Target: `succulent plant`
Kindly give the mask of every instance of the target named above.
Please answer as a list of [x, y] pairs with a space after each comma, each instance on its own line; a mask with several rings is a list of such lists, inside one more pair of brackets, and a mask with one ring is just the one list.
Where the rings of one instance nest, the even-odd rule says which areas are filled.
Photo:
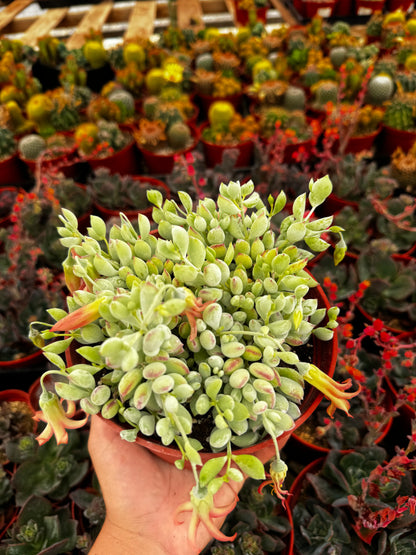
[[314, 98], [314, 105], [320, 109], [324, 109], [326, 104], [330, 102], [336, 105], [338, 97], [338, 91], [339, 87], [337, 83], [333, 81], [319, 81], [314, 85], [310, 88]]
[[65, 59], [68, 53], [67, 49], [64, 42], [57, 38], [50, 35], [45, 35], [37, 39], [38, 54], [39, 60], [42, 64], [52, 67], [56, 67], [60, 65]]
[[395, 86], [394, 81], [390, 75], [386, 74], [378, 73], [370, 78], [367, 87], [366, 96], [366, 100], [369, 104], [378, 105], [382, 105], [392, 97], [395, 90]]
[[87, 82], [87, 73], [84, 67], [81, 66], [76, 56], [72, 53], [68, 53], [65, 57], [65, 61], [61, 64], [60, 69], [59, 80], [62, 86], [77, 87], [85, 87]]
[[[331, 226], [332, 218], [310, 221], [311, 214], [325, 199], [332, 188], [327, 177], [309, 183], [310, 213], [305, 213], [307, 195], [303, 194], [294, 202], [292, 214], [283, 220], [277, 235], [270, 229], [271, 218], [282, 210], [287, 199], [283, 192], [266, 207], [254, 190], [253, 182], [221, 184], [217, 203], [211, 199], [200, 200], [194, 211], [191, 196], [184, 192], [178, 193], [183, 209], [154, 190], [148, 193], [160, 238], [150, 235], [150, 221], [143, 214], [138, 217], [139, 235], [127, 218], [120, 214], [121, 226], [113, 226], [107, 235], [105, 223], [99, 218], [91, 217], [90, 236], [83, 236], [77, 229], [77, 220], [71, 212], [63, 210], [60, 233], [69, 253], [64, 268], [71, 296], [67, 298], [69, 313], [50, 309], [57, 322], [51, 327], [33, 323], [31, 336], [38, 345], [66, 331], [66, 338], [43, 347], [45, 356], [60, 369], [47, 371], [43, 376], [58, 374], [65, 380], [53, 385], [59, 397], [79, 401], [84, 411], [111, 419], [120, 414], [125, 425], [120, 434], [125, 440], [134, 441], [139, 433], [149, 436], [156, 432], [165, 446], [176, 442], [183, 456], [176, 464], [181, 469], [187, 459], [195, 471], [196, 482], [188, 502], [178, 508], [178, 513], [190, 510], [197, 525], [202, 518], [199, 498], [210, 507], [214, 506], [213, 494], [225, 480], [242, 480], [241, 471], [230, 467], [231, 460], [253, 479], [264, 479], [264, 466], [253, 456], [232, 454], [232, 444], [240, 447], [254, 444], [265, 434], [271, 435], [277, 453], [269, 468], [275, 488], [279, 496], [287, 467], [280, 457], [276, 439], [281, 433], [292, 428], [299, 411], [297, 404], [303, 396], [303, 380], [317, 386], [320, 379], [327, 383], [329, 378], [313, 364], [301, 361], [294, 347], [307, 343], [311, 335], [330, 341], [337, 325], [338, 308], [321, 309], [306, 295], [316, 282], [304, 269], [313, 253], [295, 246], [301, 240], [313, 251], [326, 249], [328, 244], [319, 237], [324, 231], [340, 229]], [[83, 344], [76, 351], [87, 360], [83, 369], [67, 368], [61, 355], [77, 336], [81, 336]], [[43, 388], [39, 403], [45, 420], [59, 401], [55, 394]], [[204, 446], [218, 452], [228, 447], [228, 454], [207, 462], [199, 472], [202, 461], [198, 452]], [[193, 428], [193, 417], [211, 420], [210, 433], [198, 437]], [[348, 411], [348, 399], [356, 394], [344, 392], [347, 381], [330, 397]], [[339, 261], [346, 251], [342, 242], [335, 250], [335, 262]], [[49, 425], [37, 440], [46, 442], [53, 433]], [[109, 327], [105, 323], [109, 318], [117, 321]], [[158, 355], [162, 352], [166, 354], [162, 363]], [[194, 533], [190, 530], [190, 541], [194, 543]], [[93, 282], [95, 294], [89, 291]]]
[[8, 158], [17, 152], [17, 143], [12, 132], [8, 129], [4, 127], [0, 129], [0, 159], [3, 160]]
[[93, 38], [87, 39], [82, 48], [83, 55], [84, 55], [86, 60], [91, 67], [91, 68], [96, 69], [103, 67], [107, 63], [108, 59], [108, 53], [99, 37], [91, 37]]
[[384, 116], [384, 122], [386, 125], [395, 129], [404, 130], [413, 130], [415, 127], [414, 109], [411, 103], [404, 101], [399, 98], [393, 98], [391, 102], [387, 105]]
[[22, 401], [2, 401], [0, 404], [0, 464], [3, 464], [9, 460], [7, 453], [7, 446], [10, 441], [15, 440], [34, 432], [33, 412], [29, 405]]
[[30, 555], [35, 555], [44, 551], [49, 551], [56, 554], [73, 552], [76, 544], [76, 521], [71, 518], [70, 510], [68, 506], [55, 509], [52, 503], [43, 497], [32, 496], [27, 502], [22, 509], [16, 521], [8, 532], [8, 537], [1, 542], [0, 553], [4, 555], [10, 555], [17, 552], [24, 552]]
[[81, 155], [89, 155], [94, 154], [94, 156], [105, 157], [111, 153], [118, 152], [132, 141], [132, 137], [126, 132], [122, 130], [116, 122], [112, 121], [108, 121], [100, 119], [96, 123], [88, 122], [82, 123], [75, 129], [74, 136], [75, 143]]
[[18, 143], [18, 150], [20, 154], [24, 159], [29, 160], [36, 160], [39, 156], [46, 148], [46, 140], [38, 134], [32, 133], [21, 138]]
[[107, 208], [117, 210], [143, 210], [152, 206], [148, 201], [146, 192], [151, 187], [150, 182], [138, 180], [129, 175], [123, 175], [116, 173], [112, 173], [106, 168], [98, 168], [88, 179], [88, 188], [93, 199], [98, 204]]
[[391, 157], [391, 176], [397, 180], [401, 187], [410, 192], [414, 192], [416, 180], [416, 147], [413, 147], [406, 153], [399, 147], [394, 151]]
[[286, 90], [284, 94], [283, 101], [283, 106], [288, 110], [304, 110], [306, 106], [306, 93], [302, 88], [293, 86], [289, 86]]
[[167, 137], [167, 141], [170, 147], [174, 150], [183, 150], [189, 145], [192, 140], [192, 135], [190, 127], [184, 122], [178, 121], [169, 126], [166, 133]]
[[416, 302], [415, 293], [416, 289], [415, 276], [415, 263], [412, 258], [398, 259], [391, 256], [394, 251], [394, 245], [387, 239], [385, 240], [373, 241], [369, 248], [363, 250], [357, 261], [357, 269], [360, 282], [368, 279], [370, 284], [360, 302], [361, 306], [373, 317], [379, 317], [390, 327], [404, 330], [413, 329], [416, 318]]

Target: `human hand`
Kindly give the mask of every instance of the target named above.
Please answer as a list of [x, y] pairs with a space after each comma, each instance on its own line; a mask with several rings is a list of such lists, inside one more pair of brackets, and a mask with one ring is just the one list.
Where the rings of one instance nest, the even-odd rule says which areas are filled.
[[[91, 419], [91, 428], [89, 440], [89, 451], [103, 494], [106, 510], [106, 518], [104, 526], [89, 555], [104, 555], [108, 553], [124, 555], [144, 553], [155, 555], [179, 555], [196, 554], [188, 539], [188, 523], [186, 518], [183, 524], [174, 524], [174, 513], [179, 505], [189, 500], [189, 494], [195, 483], [191, 469], [178, 470], [175, 466], [160, 459], [141, 446], [121, 439], [118, 432], [100, 417], [94, 415]], [[215, 497], [216, 506], [225, 506], [231, 503], [242, 486], [242, 482], [238, 483], [233, 482], [222, 487]], [[196, 545], [199, 553], [213, 537], [204, 526], [198, 526]], [[262, 458], [265, 462], [275, 453], [272, 447], [270, 453], [264, 453]], [[212, 519], [219, 529], [225, 518], [226, 517]]]

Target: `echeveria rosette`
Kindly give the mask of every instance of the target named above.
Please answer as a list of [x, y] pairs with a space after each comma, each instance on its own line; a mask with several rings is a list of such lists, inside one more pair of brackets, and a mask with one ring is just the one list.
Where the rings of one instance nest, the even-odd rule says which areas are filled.
[[[148, 191], [149, 200], [154, 204], [153, 219], [158, 225], [158, 238], [152, 234], [149, 219], [138, 215], [138, 232], [125, 216], [107, 232], [104, 221], [93, 215], [85, 237], [78, 230], [75, 215], [63, 209], [61, 241], [69, 250], [64, 266], [70, 289], [67, 312], [50, 310], [57, 323], [32, 336], [45, 340], [44, 353], [63, 378], [55, 387], [59, 398], [78, 403], [85, 412], [120, 421], [122, 438], [134, 442], [138, 434], [158, 437], [164, 445], [176, 444], [183, 457], [175, 462], [178, 469], [190, 464], [196, 481], [188, 502], [177, 510], [191, 512], [190, 540], [200, 522], [221, 540], [221, 532], [215, 530], [212, 518], [231, 508], [214, 507], [214, 495], [224, 483], [243, 481], [244, 474], [258, 480], [265, 479], [264, 464], [253, 455], [235, 455], [232, 448], [250, 447], [270, 435], [277, 454], [270, 467], [271, 480], [281, 498], [286, 465], [280, 458], [277, 438], [294, 427], [304, 393], [304, 380], [327, 390], [329, 381], [315, 379], [311, 374], [321, 371], [312, 364], [300, 360], [295, 347], [306, 344], [313, 334], [321, 340], [330, 340], [337, 325], [338, 308], [319, 308], [317, 300], [307, 294], [317, 283], [306, 269], [309, 259], [330, 245], [321, 237], [327, 232], [339, 233], [341, 240], [335, 250], [335, 264], [341, 260], [346, 249], [340, 228], [332, 225], [332, 217], [312, 219], [315, 208], [323, 202], [333, 188], [327, 177], [309, 183], [309, 195], [303, 194], [294, 201], [292, 213], [283, 220], [277, 233], [272, 230], [271, 219], [283, 209], [287, 199], [282, 191], [266, 208], [251, 182], [222, 184], [217, 201], [206, 197], [195, 206], [188, 193], [178, 192], [182, 205], [164, 199], [158, 190]], [[61, 355], [75, 338], [85, 362], [67, 367]], [[346, 384], [331, 389], [334, 404], [348, 411]], [[203, 420], [211, 429], [209, 437], [196, 437], [194, 422]], [[200, 450], [222, 454], [202, 465]], [[305, 212], [307, 196], [312, 210]], [[339, 392], [342, 402], [335, 402]]]

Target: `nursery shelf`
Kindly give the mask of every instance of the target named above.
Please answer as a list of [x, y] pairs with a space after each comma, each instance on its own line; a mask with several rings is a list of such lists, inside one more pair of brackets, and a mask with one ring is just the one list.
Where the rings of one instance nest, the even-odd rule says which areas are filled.
[[[105, 45], [109, 46], [136, 37], [151, 37], [162, 32], [170, 23], [168, 0], [114, 2], [104, 1], [100, 3], [80, 5], [69, 4], [69, 0], [44, 0], [37, 3], [30, 0], [16, 0], [0, 9], [0, 35], [20, 40], [25, 44], [35, 47], [37, 43], [37, 38], [49, 34], [57, 37], [66, 42], [68, 48], [79, 48], [83, 44], [85, 35], [90, 29], [101, 30]], [[197, 29], [212, 26], [225, 30], [235, 28], [235, 13], [233, 0], [177, 0], [177, 21], [180, 28], [192, 28]], [[291, 25], [296, 24], [296, 19], [282, 0], [270, 0], [271, 6], [267, 14], [267, 26]]]

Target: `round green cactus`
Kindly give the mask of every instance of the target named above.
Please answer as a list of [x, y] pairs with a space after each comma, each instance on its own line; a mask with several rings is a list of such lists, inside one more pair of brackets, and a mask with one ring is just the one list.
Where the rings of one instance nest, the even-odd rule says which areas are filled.
[[381, 105], [392, 97], [395, 87], [393, 79], [389, 75], [385, 74], [379, 74], [371, 78], [368, 84], [367, 93], [367, 101], [372, 104], [377, 105]]
[[46, 142], [44, 138], [37, 134], [30, 134], [21, 138], [18, 143], [18, 150], [20, 154], [24, 159], [31, 160], [36, 160], [41, 153], [45, 150], [46, 146]]
[[191, 137], [191, 132], [190, 128], [186, 123], [182, 122], [177, 122], [171, 125], [167, 131], [167, 139], [170, 146], [175, 150], [181, 150], [185, 148], [189, 144]]
[[304, 110], [306, 105], [306, 94], [302, 88], [293, 86], [289, 86], [285, 92], [283, 102], [284, 107], [289, 110]]

